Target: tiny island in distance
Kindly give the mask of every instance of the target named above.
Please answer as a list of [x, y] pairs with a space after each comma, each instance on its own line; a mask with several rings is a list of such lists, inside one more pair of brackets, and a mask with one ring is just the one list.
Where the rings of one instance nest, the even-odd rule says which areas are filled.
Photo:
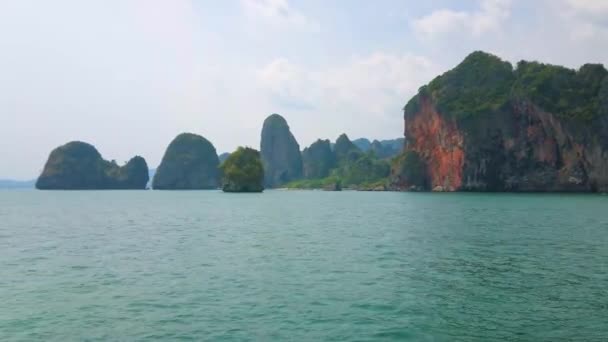
[[[247, 147], [239, 147], [234, 153], [219, 155], [211, 142], [199, 135], [188, 133], [179, 134], [169, 145], [152, 181], [152, 188], [159, 190], [188, 190], [221, 189], [226, 192], [257, 192], [274, 188], [339, 190], [413, 191], [582, 192], [607, 192], [608, 187], [608, 72], [602, 64], [585, 64], [577, 70], [536, 62], [521, 61], [515, 66], [489, 53], [477, 51], [467, 56], [459, 65], [420, 88], [418, 93], [404, 107], [404, 138], [383, 141], [362, 139], [351, 141], [346, 134], [340, 135], [333, 144], [328, 140], [319, 139], [302, 150], [284, 118], [278, 114], [271, 114], [262, 125], [260, 151]], [[94, 146], [83, 142], [71, 142], [52, 150], [35, 187], [42, 190], [110, 189], [146, 189], [149, 179], [146, 161], [137, 155], [124, 166], [103, 159]]]

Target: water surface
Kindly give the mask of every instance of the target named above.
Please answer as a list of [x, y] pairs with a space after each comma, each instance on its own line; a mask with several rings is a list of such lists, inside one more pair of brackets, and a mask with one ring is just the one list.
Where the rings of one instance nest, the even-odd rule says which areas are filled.
[[606, 340], [608, 333], [608, 196], [575, 195], [454, 194], [270, 191], [260, 194], [225, 194], [213, 191], [173, 192], [84, 191], [68, 192], [0, 191], [0, 340], [88, 341], [125, 340], [298, 341], [519, 341]]

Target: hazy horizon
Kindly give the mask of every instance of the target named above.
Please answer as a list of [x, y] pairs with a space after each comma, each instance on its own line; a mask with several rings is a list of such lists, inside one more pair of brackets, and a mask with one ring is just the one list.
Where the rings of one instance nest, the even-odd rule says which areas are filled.
[[26, 180], [37, 177], [52, 149], [75, 139], [94, 144], [105, 159], [116, 159], [120, 164], [135, 155], [144, 156], [152, 169], [158, 165], [167, 145], [179, 132], [194, 132], [212, 141], [219, 153], [232, 151], [239, 145], [258, 147], [263, 118], [277, 112], [286, 118], [302, 149], [318, 138], [335, 140], [342, 132], [352, 138], [391, 139], [403, 136], [402, 107], [421, 85], [456, 65], [473, 50], [484, 50], [514, 63], [522, 58], [577, 68], [585, 63], [608, 63], [605, 47], [608, 40], [608, 1], [598, 0], [477, 0], [459, 1], [437, 0], [425, 2], [388, 0], [382, 1], [261, 0], [207, 1], [175, 0], [40, 1], [24, 0], [0, 2], [0, 112], [3, 119], [0, 128], [0, 179]]

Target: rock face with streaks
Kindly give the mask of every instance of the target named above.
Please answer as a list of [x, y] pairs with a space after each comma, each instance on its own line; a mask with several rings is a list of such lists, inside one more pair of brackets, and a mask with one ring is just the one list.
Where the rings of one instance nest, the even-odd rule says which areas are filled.
[[[533, 62], [519, 62], [516, 68], [495, 56], [482, 52], [474, 52], [455, 68], [436, 78], [429, 84], [420, 88], [419, 93], [404, 107], [405, 139], [404, 152], [417, 157], [397, 158], [392, 168], [392, 187], [406, 191], [412, 187], [440, 191], [568, 191], [584, 192], [608, 191], [608, 72], [602, 65], [587, 64], [576, 70]], [[418, 169], [411, 171], [404, 163], [407, 158]]]

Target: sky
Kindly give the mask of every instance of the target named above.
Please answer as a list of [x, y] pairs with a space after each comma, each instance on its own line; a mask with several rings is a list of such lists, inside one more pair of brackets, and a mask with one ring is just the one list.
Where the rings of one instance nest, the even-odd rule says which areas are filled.
[[608, 0], [267, 0], [18, 0], [0, 0], [0, 178], [27, 179], [38, 177], [51, 150], [74, 139], [94, 144], [105, 159], [125, 162], [136, 154], [144, 157], [152, 168], [158, 165], [169, 142], [182, 131], [205, 135], [221, 154], [242, 145], [258, 147], [263, 119], [273, 112], [285, 116], [302, 149], [320, 137], [333, 140], [343, 132], [354, 138], [363, 137], [383, 139], [403, 136], [402, 106], [428, 81], [458, 64], [470, 52], [482, 49], [514, 63], [522, 58], [577, 68], [588, 62], [608, 64]]

